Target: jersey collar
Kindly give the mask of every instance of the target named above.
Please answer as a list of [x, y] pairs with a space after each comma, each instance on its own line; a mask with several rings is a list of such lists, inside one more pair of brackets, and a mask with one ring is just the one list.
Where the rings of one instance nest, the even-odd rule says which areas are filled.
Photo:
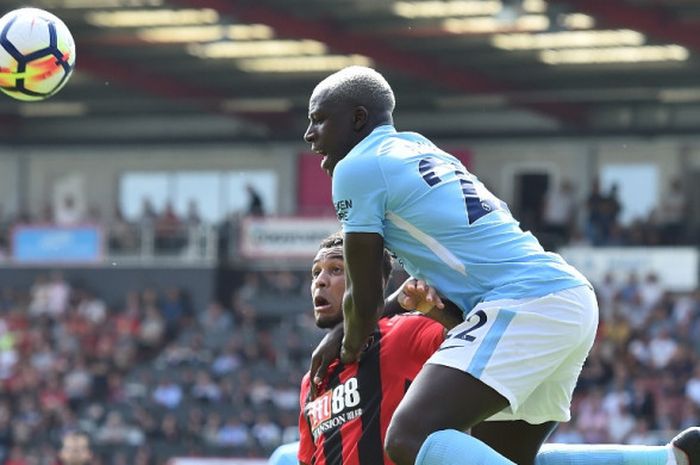
[[375, 128], [348, 153], [348, 157], [358, 153], [361, 153], [367, 149], [377, 138], [391, 134], [393, 134], [397, 132], [393, 125], [389, 124], [384, 124], [378, 126]]

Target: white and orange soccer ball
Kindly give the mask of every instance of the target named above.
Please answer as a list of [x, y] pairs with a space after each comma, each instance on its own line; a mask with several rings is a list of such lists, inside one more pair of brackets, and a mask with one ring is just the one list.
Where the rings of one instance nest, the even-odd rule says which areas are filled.
[[73, 70], [76, 57], [75, 44], [71, 33], [66, 25], [56, 16], [46, 11], [36, 8], [21, 8], [9, 12], [0, 18], [0, 91], [18, 100], [31, 101], [43, 100], [55, 94], [66, 84]]

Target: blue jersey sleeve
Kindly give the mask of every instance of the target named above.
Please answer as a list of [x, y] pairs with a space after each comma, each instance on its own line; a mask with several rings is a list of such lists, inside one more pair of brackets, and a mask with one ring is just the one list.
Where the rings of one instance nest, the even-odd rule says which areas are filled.
[[384, 224], [387, 200], [387, 187], [380, 167], [377, 158], [369, 154], [342, 160], [336, 167], [333, 176], [332, 186], [333, 200], [337, 215], [343, 227], [343, 232], [369, 232], [384, 235]]

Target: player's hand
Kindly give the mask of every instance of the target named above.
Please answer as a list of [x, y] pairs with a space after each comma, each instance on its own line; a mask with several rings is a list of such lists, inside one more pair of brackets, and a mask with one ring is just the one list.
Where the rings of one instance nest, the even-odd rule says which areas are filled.
[[325, 378], [328, 368], [332, 361], [339, 357], [340, 353], [340, 349], [344, 335], [342, 322], [327, 333], [313, 352], [309, 370], [311, 385], [311, 394], [312, 398], [316, 397], [318, 388]]
[[422, 313], [427, 314], [436, 308], [440, 310], [445, 308], [442, 300], [435, 289], [427, 284], [424, 280], [412, 278], [410, 278], [403, 283], [398, 296], [397, 300], [401, 307], [407, 310], [416, 310]]

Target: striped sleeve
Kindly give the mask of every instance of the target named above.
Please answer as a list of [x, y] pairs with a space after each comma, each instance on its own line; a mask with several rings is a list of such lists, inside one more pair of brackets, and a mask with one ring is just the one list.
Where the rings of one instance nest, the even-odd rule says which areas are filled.
[[310, 391], [310, 377], [308, 373], [302, 379], [300, 398], [299, 427], [300, 444], [297, 456], [300, 462], [307, 464], [311, 464], [315, 450], [315, 446], [308, 420], [305, 414], [306, 410], [306, 404]]

